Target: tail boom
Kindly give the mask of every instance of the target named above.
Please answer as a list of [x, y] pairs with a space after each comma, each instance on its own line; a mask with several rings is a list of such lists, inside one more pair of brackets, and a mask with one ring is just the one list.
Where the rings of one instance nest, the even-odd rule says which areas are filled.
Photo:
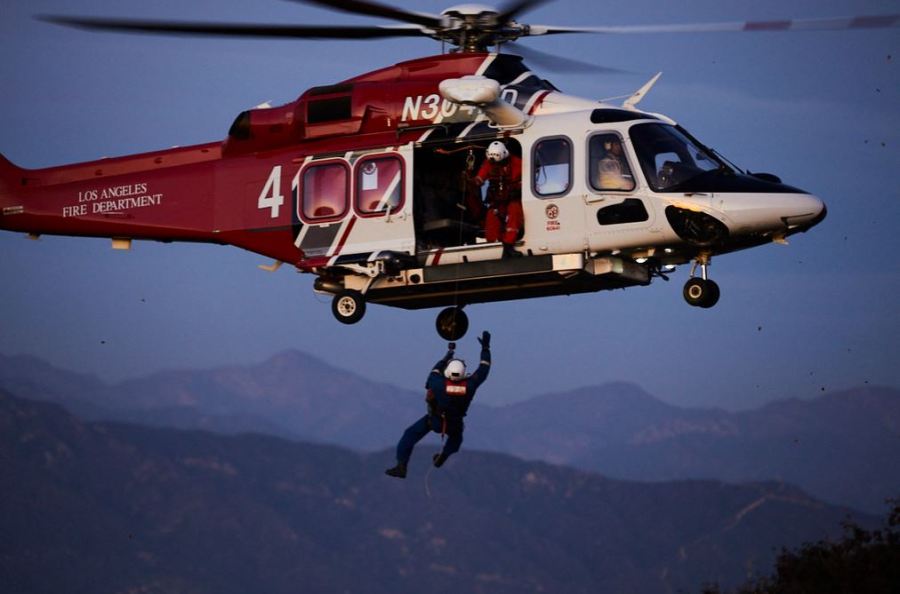
[[[43, 169], [22, 169], [0, 156], [0, 229], [27, 233], [90, 237], [108, 237], [117, 240], [143, 239], [167, 242], [182, 241], [234, 245], [283, 262], [297, 263], [304, 257], [295, 244], [295, 216], [291, 207], [274, 209], [260, 197], [267, 187], [266, 172], [282, 171], [285, 154], [222, 156], [222, 142]], [[280, 187], [291, 188], [291, 173], [284, 167], [284, 178], [279, 180]]]
[[0, 155], [0, 229], [38, 234], [103, 237], [125, 237], [138, 239], [215, 241], [213, 197], [214, 163], [220, 156], [220, 145], [216, 143], [173, 150], [43, 169], [22, 169]]

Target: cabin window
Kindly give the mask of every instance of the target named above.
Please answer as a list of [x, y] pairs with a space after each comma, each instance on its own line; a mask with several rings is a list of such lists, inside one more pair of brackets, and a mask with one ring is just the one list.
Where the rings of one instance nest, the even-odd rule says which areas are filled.
[[378, 157], [361, 159], [356, 165], [356, 207], [358, 212], [363, 215], [372, 215], [389, 212], [396, 212], [400, 209], [403, 198], [403, 162], [399, 157], [393, 156]]
[[599, 224], [604, 226], [647, 221], [649, 216], [644, 204], [640, 199], [627, 199], [618, 204], [612, 205], [599, 209], [597, 213], [597, 219]]
[[328, 163], [314, 164], [306, 168], [303, 174], [302, 185], [302, 218], [308, 220], [335, 220], [340, 218], [345, 214], [348, 204], [348, 192], [349, 180], [348, 167], [342, 162], [333, 161]]
[[541, 140], [535, 144], [532, 155], [533, 191], [539, 197], [559, 196], [568, 192], [572, 183], [572, 145], [568, 138], [560, 137], [555, 137]]
[[589, 174], [592, 187], [599, 191], [632, 191], [635, 187], [635, 181], [625, 153], [625, 148], [621, 138], [616, 134], [611, 133], [607, 134], [596, 134], [589, 139]]

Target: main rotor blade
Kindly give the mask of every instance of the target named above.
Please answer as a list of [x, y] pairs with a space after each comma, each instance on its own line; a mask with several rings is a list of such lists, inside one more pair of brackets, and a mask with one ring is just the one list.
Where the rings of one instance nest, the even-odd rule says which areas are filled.
[[883, 28], [900, 26], [900, 14], [885, 15], [765, 21], [744, 21], [686, 24], [590, 27], [531, 26], [529, 35], [559, 34], [568, 33], [629, 34], [636, 33], [687, 33], [722, 32], [794, 31], [833, 30]]
[[542, 4], [552, 1], [553, 0], [514, 0], [498, 10], [497, 23], [505, 23], [516, 18], [518, 15], [531, 10]]
[[520, 55], [529, 62], [558, 72], [581, 73], [620, 74], [634, 74], [633, 72], [594, 64], [539, 51], [521, 44], [509, 42], [504, 47], [511, 49], [513, 53]]
[[260, 24], [250, 25], [227, 23], [209, 23], [131, 20], [58, 16], [37, 16], [41, 20], [61, 25], [93, 30], [139, 33], [240, 37], [310, 39], [332, 38], [341, 39], [370, 39], [394, 37], [410, 37], [423, 35], [422, 29], [405, 26], [386, 27], [364, 26], [357, 27], [345, 26], [301, 26]]
[[370, 0], [289, 0], [294, 2], [325, 7], [331, 9], [350, 13], [387, 18], [431, 28], [439, 26], [442, 21], [440, 16], [417, 12], [408, 11], [400, 8], [379, 4]]

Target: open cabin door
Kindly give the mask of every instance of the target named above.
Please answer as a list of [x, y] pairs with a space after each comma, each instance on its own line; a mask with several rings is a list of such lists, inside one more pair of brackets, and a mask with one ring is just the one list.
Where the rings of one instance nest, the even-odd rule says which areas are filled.
[[473, 245], [483, 242], [483, 209], [480, 188], [470, 185], [483, 159], [486, 142], [474, 142], [466, 144], [453, 143], [431, 144], [416, 149], [416, 161], [414, 186], [415, 198], [415, 226], [419, 252]]

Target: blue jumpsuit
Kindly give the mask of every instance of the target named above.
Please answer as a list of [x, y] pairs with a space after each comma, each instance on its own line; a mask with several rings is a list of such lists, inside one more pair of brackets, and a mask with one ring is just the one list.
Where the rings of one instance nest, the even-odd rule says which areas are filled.
[[448, 435], [442, 451], [443, 458], [448, 457], [459, 450], [463, 439], [464, 424], [463, 419], [478, 388], [486, 379], [490, 370], [491, 357], [489, 348], [483, 348], [481, 352], [481, 362], [475, 373], [463, 380], [457, 382], [447, 379], [443, 375], [444, 369], [453, 357], [452, 351], [448, 351], [444, 358], [439, 361], [429, 375], [426, 383], [427, 393], [426, 399], [429, 404], [429, 413], [407, 428], [397, 446], [397, 461], [404, 465], [408, 463], [415, 445], [431, 431]]

